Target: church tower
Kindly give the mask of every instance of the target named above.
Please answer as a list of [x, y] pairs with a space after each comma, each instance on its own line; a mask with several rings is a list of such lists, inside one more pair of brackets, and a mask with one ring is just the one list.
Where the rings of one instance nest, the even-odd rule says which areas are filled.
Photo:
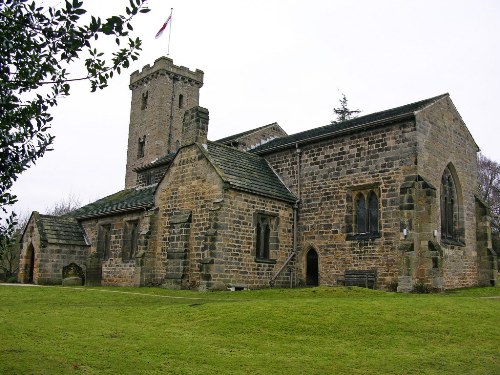
[[174, 65], [172, 59], [165, 57], [158, 58], [152, 67], [148, 65], [144, 66], [141, 72], [136, 71], [131, 74], [129, 87], [132, 92], [130, 120], [128, 142], [125, 188], [135, 187], [137, 175], [134, 169], [150, 163], [163, 156], [176, 151], [180, 147], [182, 135], [182, 125], [184, 113], [188, 109], [199, 105], [199, 90], [202, 86], [204, 73], [200, 70], [192, 71], [185, 67]]

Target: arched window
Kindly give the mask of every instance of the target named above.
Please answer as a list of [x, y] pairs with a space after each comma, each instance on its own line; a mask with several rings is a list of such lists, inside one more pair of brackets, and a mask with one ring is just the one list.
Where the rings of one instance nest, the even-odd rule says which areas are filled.
[[357, 233], [366, 233], [367, 231], [367, 223], [366, 206], [365, 199], [364, 195], [361, 193], [357, 195], [356, 200], [356, 225]]
[[271, 251], [276, 249], [277, 244], [276, 237], [276, 224], [277, 218], [269, 215], [261, 214], [255, 214], [255, 228], [256, 232], [255, 243], [255, 256], [257, 261], [269, 260], [271, 255]]
[[183, 108], [184, 106], [184, 96], [181, 94], [180, 93], [178, 100], [178, 106], [179, 108]]
[[380, 209], [379, 207], [380, 201], [378, 189], [368, 188], [369, 189], [357, 190], [352, 191], [352, 200], [348, 200], [348, 209], [351, 214], [347, 214], [347, 228], [348, 232], [347, 239], [350, 240], [366, 239], [371, 238], [380, 238]]
[[441, 207], [441, 238], [446, 241], [447, 240], [462, 242], [461, 217], [462, 213], [461, 210], [458, 191], [457, 184], [449, 167], [447, 167], [442, 175], [441, 184], [441, 195], [440, 199]]

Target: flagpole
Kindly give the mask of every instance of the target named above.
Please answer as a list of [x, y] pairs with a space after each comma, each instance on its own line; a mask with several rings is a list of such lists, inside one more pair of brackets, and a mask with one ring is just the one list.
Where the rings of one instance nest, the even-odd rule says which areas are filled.
[[168, 45], [167, 56], [169, 56], [170, 46], [171, 35], [172, 19], [173, 8], [171, 8], [170, 18], [169, 33], [169, 38]]

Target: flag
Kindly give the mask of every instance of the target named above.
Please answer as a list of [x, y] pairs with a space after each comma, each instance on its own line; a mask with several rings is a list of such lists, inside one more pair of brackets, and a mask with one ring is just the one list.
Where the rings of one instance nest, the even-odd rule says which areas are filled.
[[155, 38], [159, 38], [162, 34], [171, 20], [172, 15], [171, 13], [165, 22], [157, 33], [155, 37]]

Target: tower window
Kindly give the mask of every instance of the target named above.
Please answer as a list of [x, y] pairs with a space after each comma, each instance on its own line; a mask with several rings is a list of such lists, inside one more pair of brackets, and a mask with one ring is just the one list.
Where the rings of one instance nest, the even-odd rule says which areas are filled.
[[178, 107], [180, 108], [184, 108], [184, 97], [181, 93], [179, 96], [178, 103]]
[[146, 137], [145, 135], [141, 138], [139, 138], [138, 143], [138, 149], [137, 158], [140, 159], [140, 158], [144, 157], [144, 149], [145, 147]]
[[148, 91], [144, 92], [146, 93], [142, 93], [142, 99], [141, 106], [141, 110], [145, 110], [147, 108], [148, 102]]

